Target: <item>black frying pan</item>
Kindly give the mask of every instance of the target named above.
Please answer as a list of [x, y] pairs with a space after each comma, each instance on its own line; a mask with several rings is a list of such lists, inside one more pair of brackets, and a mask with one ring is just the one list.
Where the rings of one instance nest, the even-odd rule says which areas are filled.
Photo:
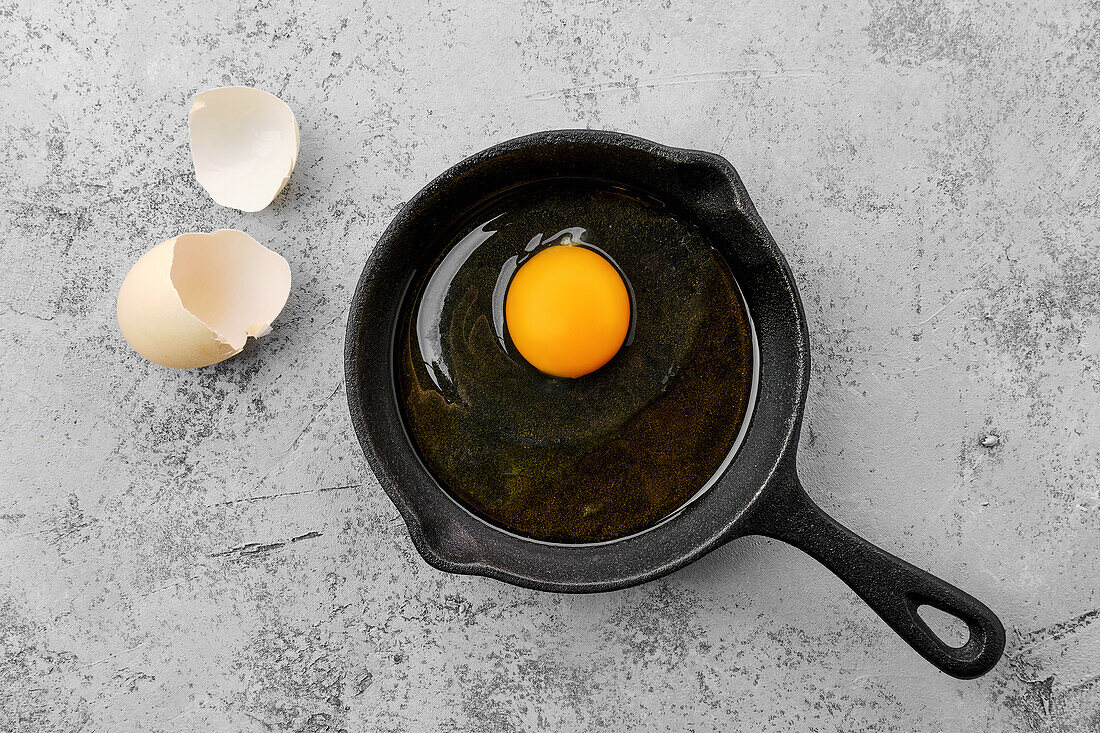
[[[1002, 654], [1005, 638], [1000, 620], [976, 598], [859, 538], [821, 511], [803, 491], [796, 473], [796, 451], [809, 375], [808, 331], [800, 298], [787, 263], [758, 215], [735, 169], [718, 155], [668, 147], [619, 133], [585, 130], [541, 132], [499, 144], [460, 162], [428, 185], [403, 207], [371, 254], [358, 283], [348, 319], [345, 360], [347, 394], [353, 423], [369, 464], [407, 524], [413, 543], [429, 564], [449, 572], [483, 575], [525, 587], [556, 592], [604, 592], [644, 583], [680, 568], [730, 540], [753, 534], [776, 538], [802, 549], [838, 575], [912, 647], [940, 670], [959, 678], [973, 678], [991, 670]], [[606, 544], [569, 546], [540, 543], [508, 534], [474, 516], [450, 497], [424, 467], [406, 434], [394, 390], [393, 337], [409, 286], [440, 253], [437, 233], [492, 194], [526, 181], [565, 176], [600, 178], [652, 193], [699, 226], [730, 264], [755, 323], [760, 359], [759, 389], [749, 428], [734, 460], [716, 484], [670, 520], [641, 534]], [[963, 619], [969, 629], [969, 640], [957, 649], [940, 640], [916, 612], [924, 604]]]

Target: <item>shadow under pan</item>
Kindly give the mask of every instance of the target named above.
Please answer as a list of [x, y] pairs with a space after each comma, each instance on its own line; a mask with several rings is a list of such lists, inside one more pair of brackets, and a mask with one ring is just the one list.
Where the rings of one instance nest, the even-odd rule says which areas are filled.
[[[403, 302], [394, 353], [398, 396], [409, 437], [430, 472], [449, 495], [477, 517], [510, 533], [545, 542], [576, 544], [604, 542], [630, 536], [662, 523], [704, 491], [731, 460], [751, 410], [756, 366], [751, 322], [735, 281], [725, 262], [698, 230], [651, 196], [607, 182], [588, 179], [554, 179], [526, 184], [490, 198], [440, 234], [439, 258], [414, 282]], [[632, 326], [624, 346], [606, 366], [577, 379], [550, 377], [528, 364], [510, 342], [504, 317], [504, 298], [511, 276], [526, 260], [544, 248], [568, 241], [599, 251], [619, 269], [632, 296]]]

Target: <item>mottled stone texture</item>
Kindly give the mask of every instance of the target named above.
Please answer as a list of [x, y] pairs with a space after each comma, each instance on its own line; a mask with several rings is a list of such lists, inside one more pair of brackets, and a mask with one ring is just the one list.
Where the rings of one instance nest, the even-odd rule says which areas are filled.
[[[4, 380], [0, 412], [0, 728], [15, 732], [116, 731], [1061, 731], [1100, 731], [1100, 258], [1100, 4], [1076, 2], [617, 2], [221, 2], [8, 1], [0, 4], [0, 336]], [[765, 540], [739, 542], [664, 580], [620, 593], [583, 597], [552, 596], [438, 572], [423, 564], [359, 453], [345, 408], [341, 356], [346, 307], [364, 258], [399, 205], [443, 168], [494, 142], [542, 128], [602, 127], [720, 153], [735, 163], [796, 274], [807, 306], [815, 360], [799, 469], [813, 497], [854, 529], [969, 590], [1001, 614], [1010, 635], [1005, 661], [985, 679], [962, 683], [932, 670], [835, 579], [796, 550]], [[132, 261], [174, 233], [240, 227], [290, 260], [296, 281], [286, 312], [263, 342], [218, 367], [179, 373], [144, 362], [127, 348], [114, 323], [114, 294]], [[295, 109], [302, 127], [302, 157], [288, 188], [266, 212], [245, 215], [216, 206], [194, 181], [185, 135], [190, 94], [229, 83], [275, 91]]]

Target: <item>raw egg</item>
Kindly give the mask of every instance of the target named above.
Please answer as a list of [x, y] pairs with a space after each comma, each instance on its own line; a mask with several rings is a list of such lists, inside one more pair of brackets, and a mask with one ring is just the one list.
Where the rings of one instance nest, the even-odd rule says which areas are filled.
[[629, 331], [631, 316], [630, 298], [625, 283], [616, 268], [602, 255], [586, 247], [564, 244], [549, 247], [537, 253], [518, 269], [508, 289], [505, 305], [505, 319], [509, 334], [518, 352], [531, 364], [543, 372], [552, 376], [576, 378], [599, 369], [619, 351]]
[[395, 348], [395, 382], [408, 435], [428, 470], [453, 498], [482, 519], [513, 534], [541, 541], [580, 544], [619, 539], [655, 526], [706, 490], [727, 466], [751, 411], [756, 370], [751, 322], [731, 270], [700, 229], [650, 194], [597, 180], [560, 178], [528, 183], [491, 196], [440, 231], [434, 240], [409, 243], [426, 249], [403, 301]]

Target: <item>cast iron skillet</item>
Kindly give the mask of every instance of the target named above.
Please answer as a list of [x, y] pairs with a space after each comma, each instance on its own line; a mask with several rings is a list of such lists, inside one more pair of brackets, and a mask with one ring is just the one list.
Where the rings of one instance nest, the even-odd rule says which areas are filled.
[[[733, 166], [715, 154], [667, 147], [624, 134], [589, 129], [540, 132], [496, 145], [455, 165], [425, 187], [403, 207], [373, 251], [363, 271], [351, 305], [345, 348], [347, 394], [354, 428], [373, 471], [406, 522], [413, 543], [429, 564], [448, 572], [482, 575], [529, 588], [560, 592], [605, 592], [643, 583], [678, 569], [730, 540], [749, 535], [771, 536], [800, 548], [832, 570], [920, 654], [946, 674], [969, 679], [989, 671], [1002, 655], [1005, 639], [1001, 622], [985, 605], [959, 589], [879, 549], [824, 514], [806, 495], [796, 474], [796, 452], [809, 374], [808, 332], [800, 298], [786, 261], [762, 222]], [[761, 360], [757, 401], [740, 451], [718, 482], [669, 521], [643, 533], [610, 544], [558, 545], [530, 541], [504, 532], [475, 517], [448, 495], [423, 465], [406, 434], [395, 393], [393, 342], [406, 290], [439, 254], [436, 234], [490, 195], [528, 181], [565, 176], [601, 178], [650, 192], [700, 227], [732, 267], [755, 323]], [[961, 618], [969, 628], [969, 640], [957, 649], [941, 641], [916, 612], [924, 604]]]

